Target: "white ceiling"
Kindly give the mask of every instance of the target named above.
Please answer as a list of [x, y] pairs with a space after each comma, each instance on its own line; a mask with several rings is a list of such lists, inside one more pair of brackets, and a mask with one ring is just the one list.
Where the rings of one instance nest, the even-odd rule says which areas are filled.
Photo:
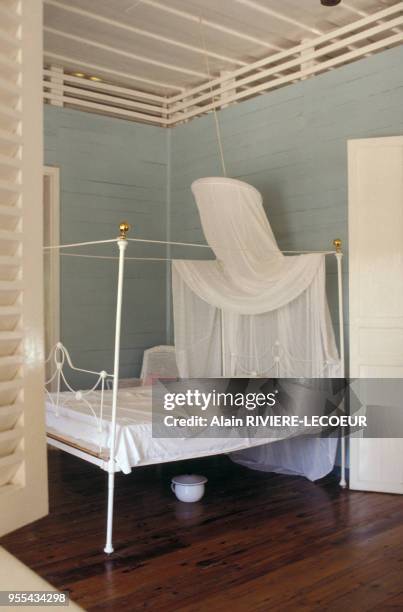
[[304, 39], [327, 33], [381, 9], [397, 4], [399, 0], [344, 0], [335, 8], [322, 7], [318, 0], [45, 0], [45, 63], [64, 66], [69, 71], [79, 71], [98, 76], [107, 81], [162, 95], [170, 95], [203, 82], [225, 70], [230, 71], [284, 49], [290, 48]]

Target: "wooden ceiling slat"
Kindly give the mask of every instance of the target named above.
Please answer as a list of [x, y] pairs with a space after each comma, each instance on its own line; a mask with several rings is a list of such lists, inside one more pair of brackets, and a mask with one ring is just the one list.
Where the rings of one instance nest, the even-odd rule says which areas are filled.
[[95, 74], [113, 82], [129, 87], [135, 85], [157, 95], [174, 95], [178, 91], [192, 90], [209, 80], [206, 68], [206, 55], [208, 60], [209, 73], [215, 80], [224, 71], [239, 72], [258, 61], [297, 46], [303, 40], [323, 35], [353, 23], [377, 11], [403, 3], [395, 0], [343, 0], [340, 5], [332, 8], [322, 7], [319, 0], [207, 0], [116, 0], [112, 3], [108, 0], [45, 0], [45, 57], [55, 63], [60, 59], [60, 65], [72, 70], [89, 68]]

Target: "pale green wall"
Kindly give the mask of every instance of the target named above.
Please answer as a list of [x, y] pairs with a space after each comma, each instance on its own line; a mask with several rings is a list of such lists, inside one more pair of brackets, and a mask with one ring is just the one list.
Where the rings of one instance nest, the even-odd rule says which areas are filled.
[[[134, 225], [132, 235], [160, 239], [166, 236], [167, 130], [87, 113], [45, 105], [45, 164], [60, 166], [61, 186], [61, 242], [66, 243], [106, 239], [117, 236], [118, 221], [125, 219]], [[117, 261], [70, 258], [61, 256], [61, 337], [79, 366], [91, 369], [112, 369]], [[126, 267], [121, 362], [121, 377], [138, 376], [144, 348], [165, 342], [166, 326], [165, 318], [166, 308], [165, 263], [148, 263], [128, 262]], [[81, 248], [79, 252], [117, 255], [117, 246]], [[131, 244], [129, 256], [151, 254], [150, 248], [140, 249]], [[151, 252], [157, 256], [164, 256], [165, 249], [153, 247]], [[74, 381], [85, 383], [76, 376]]]

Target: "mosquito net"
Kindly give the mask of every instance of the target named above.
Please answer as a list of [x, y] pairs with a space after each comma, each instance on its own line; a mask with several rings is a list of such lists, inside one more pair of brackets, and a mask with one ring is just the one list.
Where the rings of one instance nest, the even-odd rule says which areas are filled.
[[[340, 376], [340, 365], [326, 297], [325, 280], [325, 255], [319, 254], [285, 256], [280, 252], [263, 207], [261, 194], [253, 187], [235, 179], [213, 177], [196, 180], [192, 186], [205, 236], [215, 255], [215, 260], [177, 260], [173, 262], [172, 274], [176, 355], [179, 372], [182, 377], [250, 376], [269, 377], [275, 376], [320, 378]], [[241, 455], [240, 460], [260, 469], [272, 469], [302, 473], [311, 477], [320, 477], [334, 461], [335, 443], [333, 439], [326, 446], [326, 466], [317, 470], [300, 472], [297, 465], [290, 468], [290, 449], [285, 447], [295, 442], [291, 440], [248, 451], [249, 455]], [[286, 451], [287, 467], [281, 468], [281, 444]], [[275, 463], [271, 461], [271, 446], [276, 447]], [[317, 443], [313, 440], [306, 440], [307, 445]]]

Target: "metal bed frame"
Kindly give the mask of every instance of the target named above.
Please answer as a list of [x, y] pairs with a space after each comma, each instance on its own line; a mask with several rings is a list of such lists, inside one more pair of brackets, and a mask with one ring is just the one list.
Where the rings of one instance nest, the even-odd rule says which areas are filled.
[[[115, 473], [120, 470], [115, 461], [116, 439], [117, 405], [119, 382], [119, 367], [122, 309], [125, 260], [147, 261], [172, 261], [171, 258], [137, 257], [126, 257], [126, 250], [129, 242], [152, 244], [183, 246], [201, 248], [212, 248], [205, 244], [151, 240], [127, 237], [130, 227], [126, 221], [119, 224], [119, 235], [116, 239], [44, 247], [45, 251], [53, 249], [66, 249], [97, 244], [116, 243], [118, 247], [118, 257], [75, 254], [67, 253], [72, 256], [112, 259], [118, 259], [118, 277], [116, 306], [113, 374], [105, 371], [96, 372], [75, 367], [66, 348], [59, 342], [54, 349], [48, 359], [55, 358], [56, 371], [46, 383], [56, 380], [58, 398], [62, 379], [69, 390], [76, 394], [76, 399], [84, 399], [87, 394], [101, 386], [100, 414], [98, 418], [98, 422], [102, 428], [103, 395], [108, 381], [112, 381], [111, 443], [108, 449], [101, 448], [97, 451], [77, 444], [74, 440], [47, 432], [47, 440], [48, 444], [93, 464], [108, 472], [107, 511], [105, 553], [110, 554], [114, 551], [113, 544], [113, 524]], [[345, 366], [342, 272], [342, 259], [341, 240], [337, 239], [333, 241], [334, 250], [320, 252], [326, 255], [334, 255], [337, 261], [338, 289], [338, 301], [340, 340], [340, 356], [341, 376], [344, 376]], [[76, 391], [70, 387], [63, 374], [63, 366], [66, 361], [73, 370], [97, 376], [97, 381], [89, 391]], [[340, 486], [346, 488], [346, 449], [344, 432], [342, 427], [340, 439], [341, 459], [341, 471]], [[284, 254], [301, 254], [307, 251], [283, 251]], [[225, 376], [224, 365], [221, 376]], [[224, 353], [224, 345], [221, 352]]]

